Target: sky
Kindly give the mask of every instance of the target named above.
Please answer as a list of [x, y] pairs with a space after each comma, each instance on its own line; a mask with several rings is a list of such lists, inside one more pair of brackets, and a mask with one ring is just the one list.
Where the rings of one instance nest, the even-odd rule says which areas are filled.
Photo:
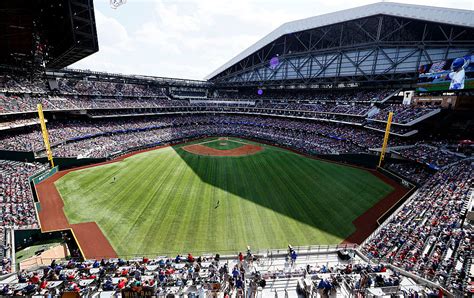
[[[192, 79], [202, 79], [229, 60], [285, 22], [314, 16], [377, 2], [368, 0], [332, 0], [328, 1], [310, 0], [141, 0], [127, 0], [127, 3], [115, 9], [110, 8], [110, 0], [94, 0], [95, 14], [99, 45], [99, 52], [83, 59], [69, 67], [126, 74], [135, 74]], [[474, 0], [402, 0], [396, 2], [474, 10]]]

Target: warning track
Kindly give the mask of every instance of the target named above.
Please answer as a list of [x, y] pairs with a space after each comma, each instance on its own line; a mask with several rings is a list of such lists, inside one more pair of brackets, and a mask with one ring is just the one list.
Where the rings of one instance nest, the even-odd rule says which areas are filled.
[[64, 203], [53, 183], [70, 171], [63, 171], [56, 174], [35, 186], [42, 209], [38, 213], [41, 225], [42, 232], [56, 231], [61, 230], [71, 229], [76, 240], [85, 258], [89, 259], [116, 258], [117, 254], [103, 233], [95, 222], [91, 222], [75, 224], [70, 224], [67, 219], [63, 211]]
[[409, 191], [409, 190], [381, 173], [374, 170], [368, 170], [374, 175], [386, 183], [392, 186], [394, 190], [361, 215], [352, 222], [357, 230], [342, 242], [345, 243], [354, 243], [361, 244], [372, 232], [376, 230], [378, 226], [377, 219], [379, 218], [392, 208], [391, 207], [401, 200]]
[[131, 153], [110, 161], [99, 163], [59, 172], [41, 182], [35, 186], [37, 194], [41, 207], [38, 214], [42, 232], [60, 231], [70, 229], [73, 233], [84, 257], [88, 259], [117, 258], [118, 256], [114, 249], [99, 227], [95, 222], [90, 222], [75, 224], [70, 224], [64, 212], [64, 203], [53, 182], [58, 180], [69, 172], [119, 161], [136, 154], [169, 146], [159, 146]]

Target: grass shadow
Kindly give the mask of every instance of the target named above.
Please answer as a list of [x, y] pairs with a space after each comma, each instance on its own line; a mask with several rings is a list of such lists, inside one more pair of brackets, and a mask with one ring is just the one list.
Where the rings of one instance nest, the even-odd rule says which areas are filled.
[[[200, 156], [188, 152], [181, 148], [189, 144], [182, 144], [172, 147], [181, 158], [200, 178], [204, 182], [249, 201], [259, 205], [304, 224], [315, 228], [339, 239], [344, 239], [355, 231], [352, 221], [362, 214], [380, 200], [394, 189], [367, 171], [360, 169], [308, 158], [287, 150], [267, 145], [261, 145], [266, 148], [258, 154], [238, 157]], [[248, 143], [259, 144], [245, 140], [240, 140]], [[206, 142], [201, 140], [193, 143]]]

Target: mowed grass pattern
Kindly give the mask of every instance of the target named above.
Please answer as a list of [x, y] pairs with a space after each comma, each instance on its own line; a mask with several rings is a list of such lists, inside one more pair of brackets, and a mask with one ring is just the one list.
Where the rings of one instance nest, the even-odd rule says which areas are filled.
[[[367, 171], [307, 158], [283, 149], [263, 145], [266, 149], [252, 156], [232, 157], [218, 157], [198, 156], [180, 149], [181, 145], [138, 154], [119, 162], [71, 172], [55, 183], [65, 203], [65, 213], [71, 223], [96, 221], [120, 256], [173, 254], [191, 252], [234, 252], [244, 250], [248, 244], [254, 249], [283, 248], [290, 243], [294, 245], [337, 244], [355, 231], [352, 221], [394, 189]], [[221, 202], [216, 209], [217, 200]]]

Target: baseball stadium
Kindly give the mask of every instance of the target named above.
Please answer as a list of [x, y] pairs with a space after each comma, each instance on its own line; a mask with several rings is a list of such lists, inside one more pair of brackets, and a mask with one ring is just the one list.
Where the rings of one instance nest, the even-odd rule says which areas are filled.
[[[2, 270], [0, 277], [0, 296], [61, 297], [473, 297], [474, 290], [473, 236], [474, 206], [474, 14], [472, 10], [382, 2], [336, 11], [283, 23], [253, 44], [241, 44], [240, 52], [202, 80], [155, 76], [145, 73], [132, 75], [75, 68], [70, 65], [101, 52], [93, 0], [3, 0], [0, 6], [0, 231]], [[124, 12], [130, 4], [123, 0], [110, 0], [111, 9]]]

